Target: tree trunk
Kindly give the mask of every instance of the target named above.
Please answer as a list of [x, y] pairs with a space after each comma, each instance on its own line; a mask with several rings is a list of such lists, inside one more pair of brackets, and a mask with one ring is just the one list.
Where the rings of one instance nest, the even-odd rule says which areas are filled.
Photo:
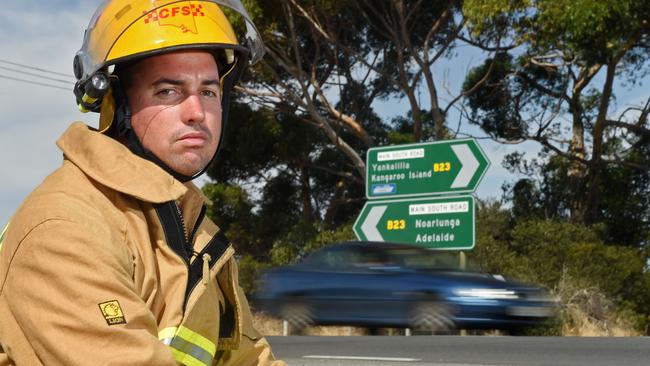
[[585, 158], [584, 133], [584, 126], [582, 120], [582, 109], [580, 103], [580, 93], [575, 93], [572, 98], [570, 109], [572, 113], [573, 124], [572, 129], [573, 136], [569, 152], [572, 157], [577, 158], [569, 162], [569, 167], [567, 172], [573, 197], [570, 206], [570, 221], [574, 223], [584, 223], [585, 207], [584, 208], [585, 197], [585, 180], [587, 168], [583, 162]]
[[570, 204], [570, 221], [574, 223], [585, 223], [586, 219], [587, 208], [586, 204], [587, 200], [588, 182], [588, 171], [589, 167], [585, 164], [586, 157], [585, 140], [585, 134], [583, 120], [583, 110], [581, 102], [582, 91], [593, 77], [597, 73], [601, 66], [596, 65], [581, 70], [572, 91], [573, 93], [570, 102], [569, 109], [572, 115], [572, 140], [569, 153], [573, 158], [569, 163], [568, 174], [571, 192], [573, 197]]
[[597, 116], [593, 131], [593, 144], [592, 157], [589, 166], [589, 172], [587, 177], [586, 188], [587, 186], [584, 208], [584, 224], [590, 224], [595, 223], [599, 218], [599, 208], [602, 196], [602, 186], [601, 184], [604, 167], [602, 156], [604, 149], [604, 135], [608, 109], [612, 95], [616, 68], [616, 62], [614, 61], [607, 65], [606, 72], [606, 78], [601, 97]]
[[334, 195], [330, 201], [329, 206], [324, 217], [324, 222], [327, 227], [332, 227], [341, 205], [341, 200], [345, 192], [345, 180], [339, 180], [336, 185], [336, 189]]
[[311, 191], [310, 178], [309, 173], [307, 168], [303, 165], [300, 169], [301, 201], [302, 199], [302, 214], [303, 218], [307, 221], [311, 221], [314, 219], [314, 215], [313, 208], [311, 200]]

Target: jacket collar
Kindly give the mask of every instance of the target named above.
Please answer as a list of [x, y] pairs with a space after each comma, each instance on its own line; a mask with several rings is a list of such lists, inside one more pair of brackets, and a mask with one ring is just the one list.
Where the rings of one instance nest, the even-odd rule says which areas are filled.
[[88, 176], [102, 184], [116, 191], [129, 195], [146, 202], [159, 203], [180, 199], [189, 190], [184, 184], [177, 180], [153, 163], [137, 156], [122, 144], [112, 138], [92, 130], [82, 122], [74, 122], [64, 133], [57, 142], [58, 147], [62, 150], [65, 156]]

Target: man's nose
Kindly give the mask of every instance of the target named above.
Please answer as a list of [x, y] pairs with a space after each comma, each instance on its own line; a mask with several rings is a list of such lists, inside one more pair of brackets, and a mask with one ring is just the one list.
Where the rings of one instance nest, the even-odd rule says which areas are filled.
[[183, 118], [184, 123], [198, 123], [202, 122], [205, 118], [205, 112], [204, 107], [200, 98], [198, 95], [190, 95], [182, 102]]

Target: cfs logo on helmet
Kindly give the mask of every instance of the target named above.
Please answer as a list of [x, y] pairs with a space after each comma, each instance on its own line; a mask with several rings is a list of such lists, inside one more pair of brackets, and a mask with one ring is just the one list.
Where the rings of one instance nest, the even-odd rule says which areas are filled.
[[198, 4], [190, 4], [192, 5], [176, 6], [168, 6], [150, 11], [151, 12], [145, 12], [146, 15], [144, 19], [145, 24], [156, 23], [160, 26], [172, 26], [180, 28], [185, 33], [192, 32], [190, 33], [198, 34], [195, 17], [204, 17], [205, 15], [202, 5]]

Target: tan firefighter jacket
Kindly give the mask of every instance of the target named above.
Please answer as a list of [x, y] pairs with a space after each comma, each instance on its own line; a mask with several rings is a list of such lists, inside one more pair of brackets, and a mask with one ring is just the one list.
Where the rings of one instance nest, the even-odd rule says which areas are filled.
[[50, 175], [26, 200], [12, 218], [0, 244], [0, 365], [193, 365], [285, 365], [280, 361], [274, 361], [268, 343], [253, 327], [249, 306], [238, 284], [238, 274], [232, 248], [216, 226], [205, 216], [204, 199], [199, 189], [191, 183], [182, 184], [154, 164], [136, 156], [121, 144], [77, 122], [71, 125], [57, 143], [65, 157], [63, 166]]

